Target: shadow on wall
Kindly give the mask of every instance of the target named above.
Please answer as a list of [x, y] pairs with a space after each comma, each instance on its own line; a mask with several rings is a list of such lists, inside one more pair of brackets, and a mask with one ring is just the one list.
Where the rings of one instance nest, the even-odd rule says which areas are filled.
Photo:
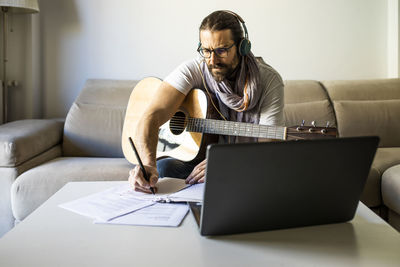
[[68, 75], [63, 72], [61, 58], [63, 44], [65, 47], [65, 39], [78, 34], [82, 31], [76, 5], [76, 1], [66, 1], [40, 0], [40, 22], [41, 62], [42, 106], [41, 115], [46, 118], [51, 114], [60, 117], [65, 117], [65, 114], [54, 114], [53, 110], [59, 109], [60, 103], [65, 104], [63, 92], [61, 87], [62, 79], [68, 79]]

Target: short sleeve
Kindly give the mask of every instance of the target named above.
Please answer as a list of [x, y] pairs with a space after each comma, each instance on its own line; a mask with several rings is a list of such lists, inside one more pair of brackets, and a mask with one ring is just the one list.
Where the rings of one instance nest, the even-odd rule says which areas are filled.
[[187, 95], [189, 91], [193, 88], [202, 88], [202, 79], [199, 67], [199, 62], [195, 59], [185, 62], [180, 65], [167, 76], [164, 80], [166, 82], [184, 94]]
[[283, 107], [284, 109], [284, 85], [281, 79], [274, 75], [270, 81], [266, 81], [266, 90], [263, 96], [262, 101], [260, 105], [260, 120], [259, 124], [268, 125], [279, 126], [283, 126], [284, 124]]

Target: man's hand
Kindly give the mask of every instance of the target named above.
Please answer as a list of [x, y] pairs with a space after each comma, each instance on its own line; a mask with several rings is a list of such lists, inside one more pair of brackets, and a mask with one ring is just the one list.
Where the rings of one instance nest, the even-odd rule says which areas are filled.
[[148, 166], [144, 166], [146, 170], [147, 174], [149, 178], [149, 182], [144, 179], [143, 173], [139, 165], [137, 165], [137, 166], [129, 171], [129, 182], [132, 187], [135, 191], [147, 193], [152, 193], [149, 187], [153, 187], [155, 192], [157, 192], [157, 188], [155, 186], [158, 180], [158, 174], [157, 169], [156, 167]]
[[203, 183], [205, 178], [206, 159], [205, 159], [195, 167], [188, 177], [187, 177], [185, 182], [188, 184]]

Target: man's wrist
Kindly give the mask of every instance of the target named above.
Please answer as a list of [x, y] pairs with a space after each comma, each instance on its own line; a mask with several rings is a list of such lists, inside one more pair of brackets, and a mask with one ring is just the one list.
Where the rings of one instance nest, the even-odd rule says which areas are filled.
[[143, 161], [143, 163], [144, 165], [149, 166], [156, 167], [156, 157], [149, 156], [151, 157], [145, 157]]

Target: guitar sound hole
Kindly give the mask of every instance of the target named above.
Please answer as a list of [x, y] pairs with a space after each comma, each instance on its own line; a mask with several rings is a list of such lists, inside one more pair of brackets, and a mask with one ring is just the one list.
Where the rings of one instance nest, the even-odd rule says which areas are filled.
[[180, 112], [175, 113], [173, 117], [170, 119], [169, 128], [170, 126], [170, 131], [175, 135], [179, 135], [185, 130], [186, 126], [186, 117], [184, 112], [178, 111]]

